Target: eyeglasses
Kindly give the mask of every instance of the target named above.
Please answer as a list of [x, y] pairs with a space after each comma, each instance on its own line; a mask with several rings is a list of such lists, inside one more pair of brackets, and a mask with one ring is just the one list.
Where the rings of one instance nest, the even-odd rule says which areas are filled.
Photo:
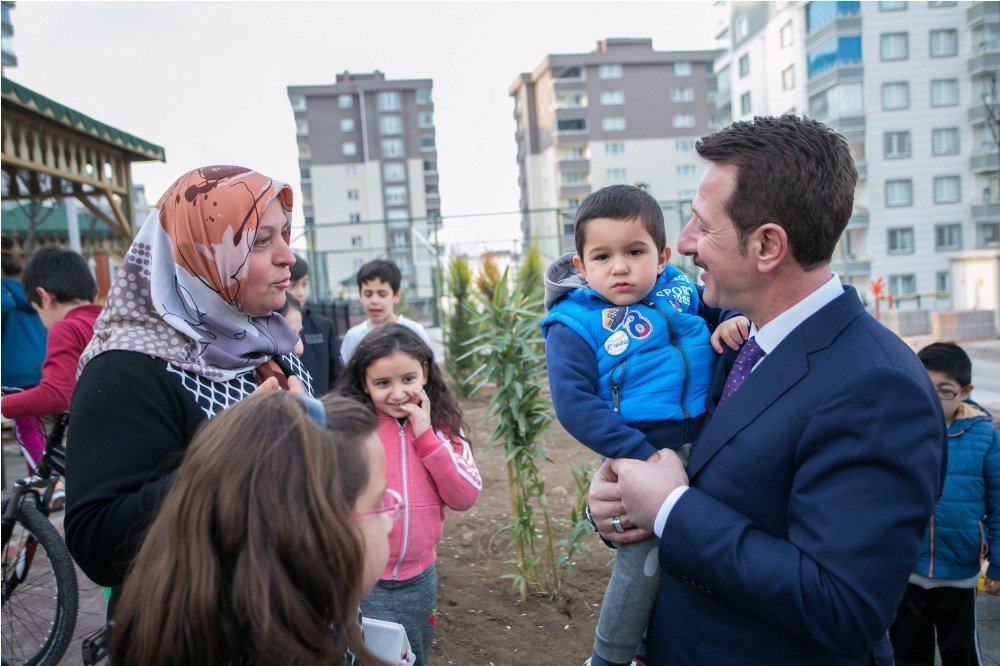
[[380, 508], [375, 510], [355, 513], [353, 517], [358, 518], [374, 515], [386, 514], [392, 522], [397, 521], [402, 515], [406, 505], [401, 495], [396, 491], [387, 487], [382, 499]]
[[936, 388], [936, 391], [939, 397], [943, 400], [950, 400], [955, 398], [960, 393], [951, 389], [943, 388]]

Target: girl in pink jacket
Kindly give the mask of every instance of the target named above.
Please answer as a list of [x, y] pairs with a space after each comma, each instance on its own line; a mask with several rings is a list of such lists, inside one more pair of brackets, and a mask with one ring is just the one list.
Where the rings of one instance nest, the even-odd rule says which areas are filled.
[[434, 363], [432, 350], [411, 330], [398, 324], [387, 324], [370, 333], [358, 346], [337, 383], [342, 393], [372, 403], [378, 417], [378, 435], [385, 450], [388, 487], [398, 492], [406, 503], [403, 517], [395, 523], [389, 537], [390, 557], [379, 582], [362, 604], [363, 616], [403, 624], [416, 657], [416, 666], [425, 665], [433, 637], [437, 581], [435, 566], [436, 545], [441, 539], [446, 507], [461, 512], [473, 507], [483, 485], [467, 439], [460, 407], [445, 383], [440, 369]]

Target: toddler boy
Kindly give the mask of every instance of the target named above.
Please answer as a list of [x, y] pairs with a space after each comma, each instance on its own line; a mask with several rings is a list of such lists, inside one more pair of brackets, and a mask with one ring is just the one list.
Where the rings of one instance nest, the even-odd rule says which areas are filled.
[[401, 315], [395, 314], [394, 309], [401, 299], [401, 273], [398, 267], [391, 261], [376, 259], [362, 266], [357, 275], [357, 281], [361, 303], [368, 319], [348, 330], [341, 344], [342, 361], [346, 365], [360, 342], [372, 329], [387, 323], [397, 323], [413, 330], [433, 350], [428, 334], [422, 325]]
[[[674, 449], [684, 459], [703, 422], [708, 391], [721, 339], [734, 348], [747, 336], [749, 321], [704, 304], [698, 289], [681, 270], [667, 265], [671, 250], [666, 246], [663, 216], [657, 200], [638, 187], [617, 184], [590, 194], [579, 207], [575, 221], [576, 256], [564, 255], [545, 271], [547, 315], [542, 324], [553, 403], [561, 424], [579, 441], [604, 457], [648, 460], [663, 448]], [[630, 663], [648, 623], [658, 586], [659, 570], [656, 538], [621, 546], [603, 602], [590, 664], [597, 666]], [[614, 529], [624, 530], [619, 520]]]
[[314, 394], [318, 397], [332, 390], [342, 366], [340, 345], [332, 320], [313, 312], [307, 305], [309, 294], [309, 264], [301, 255], [295, 254], [296, 261], [290, 268], [290, 286], [286, 292], [296, 299], [301, 320], [300, 332], [299, 330], [301, 351], [297, 351], [303, 364], [311, 377]]

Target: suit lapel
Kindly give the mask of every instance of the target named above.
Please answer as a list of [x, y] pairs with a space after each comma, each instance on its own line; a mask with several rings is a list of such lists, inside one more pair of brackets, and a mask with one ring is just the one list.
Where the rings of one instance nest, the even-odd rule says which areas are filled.
[[[692, 448], [687, 474], [692, 479], [709, 460], [741, 430], [763, 413], [770, 405], [799, 381], [809, 369], [808, 354], [826, 347], [857, 316], [865, 312], [853, 288], [845, 286], [845, 293], [819, 310], [797, 327], [770, 353], [761, 362], [722, 408], [713, 412], [710, 404], [711, 416]], [[718, 364], [722, 369], [716, 373], [710, 394], [714, 405], [721, 393], [727, 371], [732, 365], [736, 353], [723, 356]]]

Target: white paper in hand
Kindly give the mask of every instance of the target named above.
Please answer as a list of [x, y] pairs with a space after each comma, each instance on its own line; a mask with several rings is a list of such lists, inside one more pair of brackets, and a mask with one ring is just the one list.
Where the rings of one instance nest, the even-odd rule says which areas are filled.
[[397, 623], [369, 618], [362, 618], [362, 625], [366, 647], [377, 657], [391, 664], [397, 664], [401, 666], [411, 666], [416, 662], [416, 657], [412, 650], [403, 626]]

